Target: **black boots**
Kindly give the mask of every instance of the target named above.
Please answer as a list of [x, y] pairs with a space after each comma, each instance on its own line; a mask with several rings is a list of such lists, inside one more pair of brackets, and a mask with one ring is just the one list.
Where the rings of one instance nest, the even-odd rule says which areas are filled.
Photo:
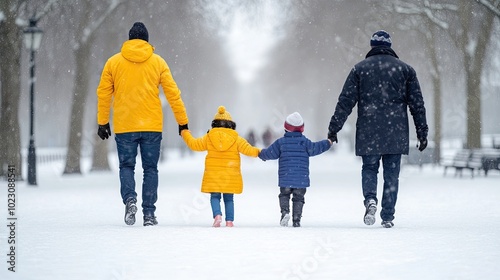
[[158, 224], [158, 222], [155, 216], [144, 216], [143, 219], [143, 225], [146, 226], [153, 226]]
[[306, 192], [306, 188], [286, 188], [280, 187], [279, 202], [281, 210], [282, 216], [281, 214], [280, 226], [287, 226], [290, 219], [290, 198], [293, 194], [292, 203], [293, 203], [292, 208], [292, 217], [293, 227], [300, 227], [300, 221], [302, 216], [302, 212], [303, 206], [305, 202], [304, 196]]
[[135, 215], [137, 212], [136, 200], [133, 198], [129, 198], [126, 203], [125, 206], [125, 215], [124, 220], [127, 225], [132, 225], [135, 223], [136, 219], [135, 220]]

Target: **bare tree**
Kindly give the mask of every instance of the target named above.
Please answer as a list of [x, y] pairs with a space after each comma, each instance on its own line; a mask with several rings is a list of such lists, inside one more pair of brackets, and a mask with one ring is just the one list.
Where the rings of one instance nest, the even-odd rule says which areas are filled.
[[[90, 134], [86, 136], [92, 143], [92, 165], [90, 171], [107, 171], [111, 170], [109, 163], [108, 157], [109, 151], [109, 145], [110, 141], [102, 141], [93, 130]], [[107, 42], [101, 48], [106, 50], [104, 56], [108, 53], [114, 53], [116, 49], [116, 44], [112, 43], [118, 41], [117, 34], [115, 28], [104, 28], [104, 34], [99, 34], [98, 42], [100, 38], [105, 37]], [[91, 68], [95, 69], [100, 70], [101, 66], [105, 61], [103, 60], [92, 66]], [[92, 124], [93, 124], [92, 128], [96, 128], [97, 120], [97, 114], [93, 114], [94, 116]], [[116, 17], [121, 16], [116, 13], [113, 16], [112, 21], [116, 21]], [[95, 106], [90, 106], [92, 112], [95, 112]]]
[[84, 111], [87, 97], [89, 93], [89, 69], [91, 49], [95, 39], [95, 32], [104, 22], [118, 7], [124, 1], [118, 0], [110, 0], [105, 3], [106, 7], [97, 7], [95, 2], [88, 0], [68, 4], [73, 16], [71, 19], [75, 27], [74, 34], [74, 40], [72, 47], [75, 59], [74, 86], [73, 93], [72, 108], [70, 118], [70, 129], [68, 147], [64, 174], [81, 174], [80, 162], [82, 142]]
[[[27, 18], [32, 11], [28, 9], [26, 0], [1, 0], [0, 5], [0, 76], [1, 94], [0, 117], [0, 177], [5, 176], [8, 165], [14, 165], [16, 169], [16, 174], [20, 179], [22, 175], [21, 144], [19, 120], [19, 105], [21, 89], [21, 65], [22, 35], [22, 29], [27, 26]], [[37, 3], [42, 7], [38, 12], [34, 8], [33, 17], [37, 21], [48, 13], [53, 5], [57, 4], [57, 0], [50, 0]]]
[[[439, 65], [436, 55], [435, 45], [432, 41], [436, 27], [446, 31], [452, 38], [463, 57], [467, 103], [467, 123], [466, 148], [481, 148], [481, 90], [480, 83], [483, 70], [483, 64], [487, 54], [488, 43], [492, 34], [493, 20], [500, 6], [500, 0], [479, 0], [475, 1], [461, 0], [457, 3], [444, 1], [437, 2], [423, 1], [417, 3], [410, 1], [395, 1], [396, 12], [418, 15], [424, 20], [424, 27], [428, 30], [426, 39], [431, 55], [431, 63], [433, 67], [432, 75], [435, 94], [435, 105], [439, 107], [435, 108], [436, 134], [438, 142], [440, 138], [440, 125], [441, 119], [440, 114], [440, 78], [435, 75], [440, 73], [435, 67]], [[452, 19], [445, 17], [450, 14]]]
[[[459, 10], [457, 14], [459, 23], [458, 32], [451, 32], [451, 35], [462, 53], [465, 73], [465, 85], [467, 100], [467, 140], [466, 144], [467, 148], [481, 148], [481, 143], [482, 124], [481, 119], [481, 89], [480, 84], [483, 71], [483, 64], [486, 58], [487, 51], [487, 47], [491, 37], [493, 26], [494, 13], [475, 2], [466, 0], [459, 1]], [[498, 9], [500, 5], [500, 1], [491, 1], [490, 3]]]
[[434, 119], [434, 141], [435, 145], [434, 148], [433, 163], [439, 163], [441, 158], [442, 123], [441, 106], [442, 108], [442, 87], [441, 68], [439, 63], [437, 42], [436, 39], [437, 28], [433, 25], [431, 20], [427, 17], [424, 21], [425, 30], [429, 31], [424, 34], [427, 47], [428, 47], [431, 67], [430, 69], [432, 82], [434, 93], [433, 97], [434, 105], [434, 111], [433, 115]]
[[489, 10], [494, 13], [496, 17], [500, 17], [500, 13], [499, 0], [475, 0], [479, 3], [484, 6]]
[[7, 165], [14, 165], [16, 169], [16, 175], [20, 178], [22, 169], [19, 121], [18, 117], [21, 86], [20, 82], [21, 54], [22, 45], [21, 34], [22, 27], [15, 23], [26, 1], [10, 0], [0, 2], [0, 55], [2, 58], [0, 61], [1, 107], [0, 124], [0, 176], [6, 176]]
[[[286, 110], [300, 109], [305, 116], [310, 115], [308, 130], [311, 134], [315, 133], [320, 137], [325, 137], [327, 125], [342, 85], [350, 69], [369, 50], [369, 42], [374, 26], [383, 26], [385, 23], [374, 16], [376, 9], [366, 9], [367, 1], [305, 1], [295, 0], [293, 4], [293, 9], [285, 26], [286, 37], [280, 42], [269, 57], [270, 61], [259, 77], [264, 91], [270, 93], [264, 98], [269, 99], [269, 104], [280, 104], [268, 111], [273, 114], [268, 118], [272, 120], [279, 119], [272, 122], [273, 130], [281, 132], [282, 120], [286, 115]], [[354, 130], [349, 131], [346, 126], [342, 137], [354, 140]], [[356, 118], [349, 118], [348, 126], [353, 127]]]
[[[429, 53], [429, 58], [430, 70], [434, 94], [433, 93], [434, 109], [433, 115], [434, 119], [434, 139], [435, 146], [433, 158], [434, 162], [438, 163], [441, 157], [441, 142], [442, 128], [441, 130], [442, 120], [441, 110], [442, 104], [442, 77], [438, 51], [439, 47], [439, 43], [437, 42], [438, 32], [449, 28], [449, 24], [445, 21], [440, 19], [436, 14], [444, 10], [457, 11], [458, 7], [452, 4], [431, 3], [425, 0], [421, 5], [410, 1], [391, 1], [392, 6], [388, 5], [397, 13], [402, 15], [406, 20], [398, 26], [404, 30], [416, 30], [423, 35], [427, 49]], [[408, 17], [409, 15], [414, 17]]]

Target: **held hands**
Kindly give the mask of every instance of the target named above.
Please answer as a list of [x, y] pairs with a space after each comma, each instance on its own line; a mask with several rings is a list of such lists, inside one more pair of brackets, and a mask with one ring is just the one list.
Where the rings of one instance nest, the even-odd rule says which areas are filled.
[[426, 138], [421, 138], [423, 139], [419, 139], [419, 144], [417, 144], [417, 146], [420, 152], [422, 152], [427, 146], [428, 142]]
[[183, 124], [185, 125], [178, 125], [179, 129], [179, 135], [181, 135], [182, 130], [188, 130], [189, 128], [188, 129], [188, 124]]
[[109, 123], [108, 123], [104, 125], [98, 125], [98, 129], [97, 133], [99, 137], [103, 140], [108, 139], [110, 135], [111, 137], [111, 132]]
[[329, 139], [332, 144], [334, 143], [332, 142], [338, 143], [337, 134], [332, 132], [328, 132], [328, 137], [327, 135], [328, 141]]

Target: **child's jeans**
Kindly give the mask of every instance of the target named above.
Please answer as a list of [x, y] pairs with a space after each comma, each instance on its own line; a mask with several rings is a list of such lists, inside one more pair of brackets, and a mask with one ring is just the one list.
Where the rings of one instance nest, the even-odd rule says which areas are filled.
[[[234, 221], [234, 203], [233, 198], [234, 194], [223, 193], [222, 196], [224, 201], [225, 211], [225, 220], [228, 221]], [[211, 193], [210, 200], [212, 210], [214, 219], [216, 215], [222, 215], [220, 202], [221, 198], [221, 193]]]

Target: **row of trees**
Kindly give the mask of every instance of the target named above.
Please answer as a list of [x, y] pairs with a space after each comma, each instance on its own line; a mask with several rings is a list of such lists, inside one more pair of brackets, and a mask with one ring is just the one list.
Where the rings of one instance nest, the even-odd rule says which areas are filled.
[[491, 39], [499, 36], [492, 36], [494, 19], [499, 17], [500, 1], [471, 1], [465, 0], [438, 3], [424, 0], [421, 5], [405, 0], [391, 1], [390, 10], [400, 15], [398, 21], [402, 23], [399, 27], [403, 30], [417, 30], [424, 40], [427, 51], [428, 63], [432, 81], [434, 108], [434, 130], [435, 154], [434, 158], [437, 162], [441, 156], [442, 112], [442, 93], [443, 83], [442, 72], [446, 70], [441, 58], [440, 47], [443, 41], [438, 39], [446, 36], [450, 38], [461, 57], [464, 73], [465, 92], [467, 103], [467, 119], [466, 148], [480, 148], [482, 131], [481, 104], [481, 78], [483, 74], [485, 58], [496, 53], [487, 54], [487, 50]]
[[[95, 134], [95, 117], [89, 119], [88, 115], [95, 116], [95, 88], [101, 70], [106, 58], [119, 51], [121, 43], [128, 38], [128, 31], [134, 21], [145, 21], [150, 29], [150, 42], [157, 47], [157, 53], [166, 57], [183, 92], [220, 91], [220, 87], [231, 87], [230, 82], [195, 83], [209, 71], [200, 66], [203, 62], [208, 64], [215, 73], [224, 73], [229, 74], [224, 65], [219, 66], [214, 61], [223, 59], [214, 38], [203, 32], [195, 8], [197, 1], [151, 1], [147, 4], [131, 0], [79, 1], [44, 0], [46, 1], [7, 0], [0, 3], [0, 50], [2, 58], [0, 62], [1, 89], [0, 160], [0, 176], [5, 176], [7, 165], [15, 165], [20, 173], [22, 169], [19, 112], [22, 74], [21, 69], [22, 32], [32, 14], [39, 20], [39, 24], [44, 30], [43, 45], [37, 60], [39, 66], [37, 87], [38, 91], [37, 103], [46, 102], [43, 106], [37, 105], [37, 109], [44, 108], [44, 112], [37, 111], [38, 121], [52, 134], [68, 130], [66, 163], [63, 174], [81, 173], [80, 161], [83, 145], [93, 145], [93, 170], [110, 169], [107, 160], [107, 145], [110, 141], [97, 141]], [[200, 108], [209, 98], [201, 94], [197, 97], [185, 98], [186, 105]], [[92, 131], [88, 133], [84, 130], [86, 123], [92, 123]], [[60, 127], [67, 119], [68, 129]], [[193, 119], [197, 116], [196, 111], [189, 115]], [[42, 135], [45, 131], [38, 130], [36, 135]], [[68, 99], [67, 91], [72, 91]], [[44, 101], [42, 95], [48, 96]]]
[[[204, 8], [212, 2], [201, 0], [179, 1], [151, 1], [147, 3], [125, 0], [81, 1], [42, 0], [38, 1], [16, 0], [1, 0], [0, 5], [0, 83], [1, 90], [0, 123], [0, 177], [5, 175], [7, 165], [14, 164], [22, 170], [19, 110], [21, 91], [21, 69], [22, 31], [31, 16], [39, 17], [41, 26], [52, 27], [45, 30], [46, 65], [54, 80], [63, 75], [59, 72], [68, 69], [73, 80], [64, 87], [71, 88], [68, 130], [67, 153], [64, 174], [81, 173], [80, 163], [83, 141], [90, 141], [93, 147], [93, 169], [108, 169], [107, 156], [107, 142], [95, 141], [95, 119], [87, 117], [86, 111], [95, 110], [95, 88], [101, 68], [106, 58], [117, 51], [134, 20], [142, 20], [148, 23], [151, 38], [156, 38], [157, 52], [166, 57], [182, 90], [191, 121], [195, 123], [203, 123], [206, 112], [212, 112], [220, 100], [233, 99], [239, 88], [215, 30], [210, 28], [210, 11]], [[450, 55], [449, 41], [456, 43], [452, 54], [459, 54], [463, 67], [464, 86], [467, 99], [467, 147], [481, 147], [481, 80], [485, 59], [496, 53], [488, 49], [490, 42], [500, 37], [492, 31], [499, 18], [500, 0], [429, 1], [425, 0], [367, 1], [317, 1], [291, 0], [286, 2], [287, 11], [294, 17], [285, 24], [286, 36], [279, 42], [270, 56], [268, 64], [251, 83], [255, 92], [284, 93], [265, 95], [267, 104], [308, 105], [316, 120], [323, 120], [325, 129], [334, 104], [345, 75], [332, 75], [336, 73], [346, 74], [350, 67], [364, 55], [369, 37], [374, 29], [399, 30], [409, 38], [418, 37], [420, 51], [410, 54], [410, 59], [421, 61], [430, 70], [433, 90], [434, 115], [434, 139], [438, 147], [441, 140], [443, 72]], [[262, 0], [244, 1], [248, 7], [262, 4]], [[91, 132], [85, 132], [85, 123], [93, 124]], [[43, 85], [39, 78], [40, 88], [53, 89], [52, 85]], [[54, 97], [67, 98], [61, 89]], [[299, 97], [309, 95], [306, 101]], [[237, 1], [230, 1], [233, 6]]]
[[58, 19], [65, 20], [70, 15], [69, 21], [74, 23], [70, 31], [72, 35], [71, 45], [75, 60], [75, 74], [72, 112], [71, 117], [71, 126], [74, 133], [70, 133], [69, 145], [75, 149], [68, 149], [67, 166], [66, 171], [79, 171], [79, 164], [74, 163], [76, 156], [79, 161], [79, 150], [81, 143], [82, 117], [80, 107], [85, 101], [89, 91], [88, 77], [89, 73], [90, 51], [96, 29], [100, 27], [109, 16], [122, 2], [118, 0], [105, 3], [97, 3], [89, 1], [60, 1], [56, 0], [40, 1], [35, 4], [25, 0], [7, 0], [1, 2], [0, 11], [4, 16], [0, 23], [0, 31], [3, 36], [0, 40], [0, 48], [2, 52], [2, 60], [0, 64], [2, 103], [2, 112], [0, 120], [0, 152], [2, 156], [0, 162], [0, 176], [5, 175], [6, 165], [12, 164], [18, 167], [17, 171], [22, 172], [20, 129], [19, 128], [19, 109], [21, 89], [20, 81], [21, 71], [22, 30], [26, 25], [28, 18], [34, 18], [38, 21], [47, 22], [46, 16], [54, 18], [59, 15]]
[[[306, 68], [308, 72], [297, 72], [282, 84], [274, 84], [276, 90], [290, 85], [289, 91], [312, 88], [311, 83], [318, 83], [327, 86], [332, 77], [322, 74], [332, 72], [331, 63], [325, 61], [324, 57], [330, 58], [335, 57], [335, 53], [341, 53], [345, 64], [351, 66], [363, 57], [367, 49], [361, 50], [355, 47], [365, 46], [374, 26], [381, 26], [387, 30], [399, 30], [397, 41], [403, 37], [402, 32], [417, 40], [409, 40], [407, 44], [395, 41], [401, 47], [395, 51], [408, 49], [402, 59], [411, 61], [411, 65], [417, 65], [426, 70], [423, 74], [430, 73], [433, 106], [434, 110], [427, 115], [433, 119], [434, 124], [430, 129], [431, 136], [436, 145], [434, 160], [438, 162], [441, 157], [442, 119], [442, 112], [451, 106], [452, 102], [442, 103], [445, 80], [443, 72], [453, 71], [453, 64], [458, 63], [457, 69], [463, 69], [463, 73], [452, 73], [453, 83], [462, 82], [466, 97], [466, 125], [466, 137], [465, 144], [466, 148], [481, 148], [482, 121], [481, 96], [482, 96], [481, 79], [483, 77], [485, 61], [498, 55], [498, 49], [491, 48], [490, 42], [500, 39], [498, 32], [493, 34], [495, 18], [498, 26], [500, 1], [473, 0], [443, 1], [388, 0], [378, 2], [377, 7], [363, 15], [363, 20], [357, 26], [342, 24], [343, 18], [327, 17], [317, 17], [317, 14], [310, 14], [311, 25], [298, 24], [292, 27], [299, 34], [309, 35], [290, 37], [283, 44], [292, 47], [285, 52], [280, 48], [276, 55], [280, 56], [282, 63], [275, 64], [275, 68], [269, 70], [274, 73], [286, 69]], [[336, 30], [344, 28], [345, 35], [356, 26], [362, 30], [349, 40], [336, 34], [326, 41], [323, 32], [317, 30], [326, 26], [337, 26]], [[323, 1], [311, 3], [304, 3], [307, 11], [334, 11], [338, 3]], [[358, 2], [351, 7], [355, 13], [347, 14], [349, 18], [367, 7], [366, 3]], [[311, 92], [315, 100], [326, 99], [329, 92], [323, 91], [323, 96], [321, 92]], [[331, 112], [316, 112], [323, 115], [320, 119], [327, 119]], [[294, 61], [289, 59], [291, 54], [303, 54]], [[310, 46], [315, 43], [314, 53]], [[341, 66], [347, 71], [350, 67]], [[336, 82], [342, 84], [343, 79]], [[361, 53], [359, 57], [352, 56]], [[426, 79], [420, 80], [425, 83]], [[302, 82], [301, 86], [296, 85]]]

